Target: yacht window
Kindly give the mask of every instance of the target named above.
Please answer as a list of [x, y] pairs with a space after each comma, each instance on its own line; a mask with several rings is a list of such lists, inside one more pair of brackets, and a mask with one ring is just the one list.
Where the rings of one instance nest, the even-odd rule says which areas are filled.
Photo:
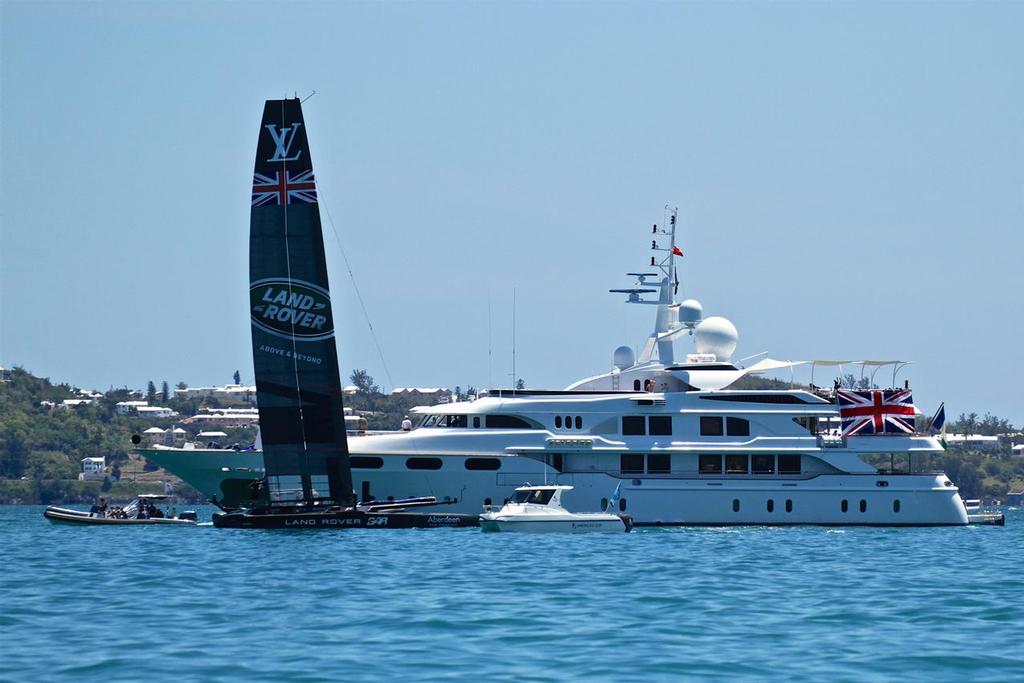
[[501, 466], [501, 461], [497, 458], [467, 458], [464, 462], [465, 469], [470, 470], [498, 470]]
[[468, 425], [468, 415], [448, 415], [445, 424], [439, 424], [439, 426], [445, 426], [455, 428], [466, 428]]
[[437, 422], [439, 416], [435, 415], [428, 415], [421, 424], [422, 427], [433, 427]]
[[671, 471], [671, 455], [667, 453], [655, 453], [647, 455], [647, 470], [648, 474], [669, 474]]
[[383, 465], [383, 459], [379, 457], [365, 456], [350, 456], [350, 464], [351, 468], [368, 469], [380, 469]]
[[555, 453], [551, 455], [549, 464], [555, 469], [561, 473], [563, 469], [563, 454], [559, 453]]
[[767, 510], [769, 513], [773, 512], [774, 508], [774, 502], [771, 498], [767, 502]]
[[748, 474], [748, 454], [727, 454], [725, 457], [727, 474]]
[[740, 503], [739, 499], [734, 499], [733, 501], [732, 508], [734, 512], [739, 512], [740, 508]]
[[818, 419], [815, 415], [810, 417], [797, 417], [793, 418], [794, 422], [802, 427], [812, 434], [818, 434]]
[[848, 511], [848, 501], [844, 499], [844, 500], [841, 501], [841, 509], [844, 513]]
[[440, 458], [426, 457], [411, 457], [406, 460], [406, 465], [408, 469], [423, 470], [437, 470], [442, 468], [442, 461]]
[[792, 512], [793, 507], [793, 503], [791, 499], [787, 499], [785, 506], [786, 512]]
[[721, 417], [713, 416], [700, 416], [700, 434], [703, 436], [719, 436], [723, 435], [723, 421]]
[[780, 454], [778, 457], [778, 472], [783, 475], [790, 474], [801, 474], [801, 466], [800, 455], [796, 454]]
[[554, 494], [554, 489], [538, 490], [516, 491], [512, 498], [512, 502], [521, 504], [530, 503], [542, 505], [546, 505], [550, 501]]
[[556, 415], [554, 419], [554, 425], [556, 429], [560, 429], [562, 426], [562, 420], [561, 416]]
[[860, 504], [860, 510], [862, 513], [866, 512], [867, 506], [866, 500], [861, 499]]
[[721, 455], [715, 454], [701, 454], [699, 457], [699, 472], [702, 474], [722, 474], [722, 459]]
[[623, 416], [622, 421], [622, 435], [645, 435], [645, 418], [642, 416]]
[[652, 416], [654, 415], [648, 417], [649, 423], [649, 435], [672, 435], [672, 420], [671, 416]]
[[901, 500], [897, 499], [893, 501], [893, 510], [895, 513], [899, 513], [901, 506], [900, 501]]
[[621, 512], [626, 512], [627, 502], [625, 497], [619, 499], [619, 508]]
[[473, 427], [478, 429], [481, 425], [481, 421], [479, 416], [474, 416], [473, 419]]
[[620, 472], [624, 474], [629, 473], [629, 474], [644, 473], [644, 454], [624, 453], [620, 455]]
[[633, 387], [634, 391], [640, 391], [641, 389], [641, 383], [639, 379], [633, 381]]
[[755, 454], [751, 456], [752, 474], [774, 474], [774, 455]]
[[572, 420], [571, 416], [566, 416], [565, 418], [565, 422], [564, 422], [566, 429], [571, 429], [572, 427]]
[[749, 421], [743, 418], [731, 417], [726, 418], [727, 434], [730, 436], [747, 436], [750, 434]]
[[581, 430], [583, 425], [582, 421], [582, 417], [580, 416], [576, 416], [575, 419], [575, 428], [579, 430], [580, 428]]
[[485, 423], [487, 428], [508, 428], [529, 429], [530, 425], [527, 421], [519, 417], [509, 415], [493, 414], [485, 416]]
[[600, 509], [603, 511], [607, 511], [608, 507], [608, 499], [606, 498], [602, 498], [601, 500]]

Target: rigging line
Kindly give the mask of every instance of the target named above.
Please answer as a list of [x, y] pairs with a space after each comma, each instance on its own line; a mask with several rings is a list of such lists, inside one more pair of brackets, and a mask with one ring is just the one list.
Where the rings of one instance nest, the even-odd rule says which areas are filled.
[[389, 384], [391, 388], [395, 387], [381, 347], [367, 309], [341, 241], [330, 211], [324, 199], [322, 188], [318, 183], [317, 189], [320, 202], [328, 218], [331, 230], [343, 259], [365, 319]]

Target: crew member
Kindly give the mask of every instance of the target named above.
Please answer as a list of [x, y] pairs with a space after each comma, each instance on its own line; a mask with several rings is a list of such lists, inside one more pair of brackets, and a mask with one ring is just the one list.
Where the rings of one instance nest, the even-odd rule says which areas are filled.
[[401, 429], [406, 432], [411, 431], [412, 427], [412, 423], [408, 415], [405, 416], [401, 424]]

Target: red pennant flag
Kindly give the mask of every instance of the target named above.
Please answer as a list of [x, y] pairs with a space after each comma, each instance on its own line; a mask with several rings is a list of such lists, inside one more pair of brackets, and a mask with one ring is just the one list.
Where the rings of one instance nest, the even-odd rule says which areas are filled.
[[673, 245], [672, 253], [676, 256], [680, 256], [680, 257], [684, 256], [683, 252], [677, 247]]

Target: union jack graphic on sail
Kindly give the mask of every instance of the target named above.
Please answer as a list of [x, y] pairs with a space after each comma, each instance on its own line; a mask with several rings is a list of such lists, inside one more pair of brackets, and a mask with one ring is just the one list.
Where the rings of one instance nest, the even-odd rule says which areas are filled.
[[312, 169], [293, 173], [292, 171], [276, 172], [271, 175], [254, 173], [252, 196], [252, 206], [278, 205], [296, 203], [317, 203], [316, 185]]
[[914, 434], [914, 409], [911, 390], [857, 391], [838, 390], [836, 394], [842, 425], [842, 435], [847, 436], [871, 434], [900, 433]]

